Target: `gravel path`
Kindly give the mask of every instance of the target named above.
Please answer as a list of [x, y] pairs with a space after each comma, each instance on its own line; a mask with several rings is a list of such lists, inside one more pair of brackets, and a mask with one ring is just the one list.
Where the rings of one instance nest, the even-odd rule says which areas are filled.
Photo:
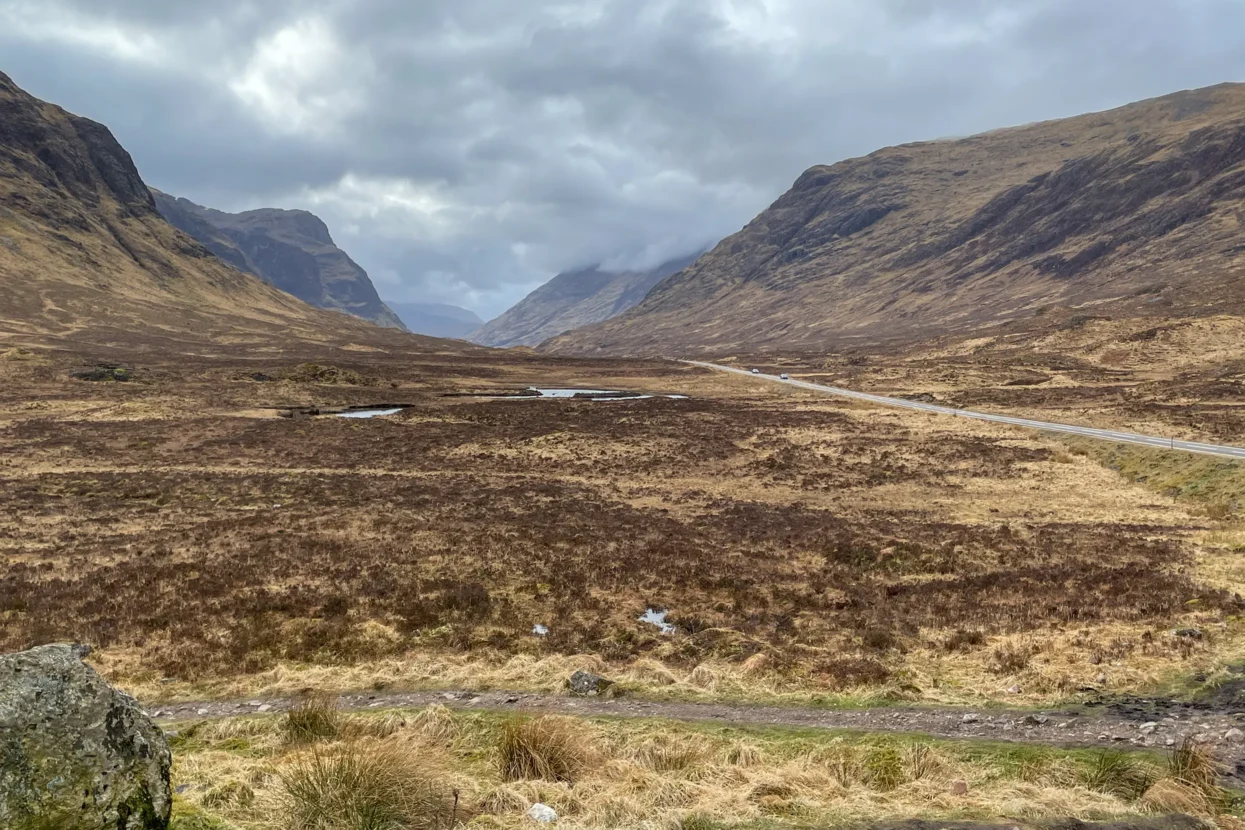
[[[1041, 712], [898, 707], [840, 710], [736, 704], [653, 702], [626, 699], [583, 698], [527, 693], [494, 691], [488, 692], [425, 692], [389, 694], [345, 694], [339, 698], [343, 710], [416, 709], [440, 703], [451, 708], [545, 714], [671, 719], [751, 726], [769, 725], [898, 733], [915, 733], [947, 738], [988, 740], [1065, 747], [1165, 748], [1175, 746], [1189, 736], [1211, 745], [1227, 766], [1228, 776], [1245, 782], [1245, 715], [1172, 706], [1153, 720], [1144, 720], [1144, 713], [1119, 714], [1052, 710]], [[291, 699], [258, 699], [249, 701], [185, 703], [148, 707], [149, 714], [168, 722], [284, 712], [291, 706]]]

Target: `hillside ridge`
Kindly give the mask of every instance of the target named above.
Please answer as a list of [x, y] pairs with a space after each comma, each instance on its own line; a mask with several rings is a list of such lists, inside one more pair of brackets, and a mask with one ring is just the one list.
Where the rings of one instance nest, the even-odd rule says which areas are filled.
[[107, 127], [31, 96], [0, 73], [0, 351], [9, 344], [74, 344], [73, 348], [182, 351], [241, 344], [373, 343], [401, 349], [446, 348], [451, 344], [392, 333], [348, 315], [319, 310], [245, 272], [226, 265], [198, 241], [167, 224], [129, 154]]
[[1245, 84], [1226, 84], [1174, 94], [1105, 112], [991, 132], [962, 139], [905, 144], [803, 172], [788, 191], [738, 233], [724, 240], [691, 267], [658, 284], [638, 306], [612, 320], [555, 338], [545, 347], [564, 353], [671, 354], [793, 349], [834, 349], [861, 343], [905, 341], [1033, 319], [1052, 310], [1094, 307], [1111, 314], [1200, 314], [1209, 301], [1223, 308], [1240, 303], [1245, 236], [1239, 224], [1245, 191]]

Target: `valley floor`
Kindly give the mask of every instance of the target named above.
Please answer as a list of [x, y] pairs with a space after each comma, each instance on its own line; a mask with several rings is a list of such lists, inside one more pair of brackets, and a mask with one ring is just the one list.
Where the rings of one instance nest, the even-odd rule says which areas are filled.
[[[901, 729], [1002, 738], [991, 728], [954, 720], [990, 707], [1065, 707], [1144, 696], [1219, 699], [1222, 713], [1235, 711], [1236, 670], [1245, 660], [1243, 531], [1234, 514], [1245, 479], [1234, 461], [1181, 459], [912, 412], [889, 411], [668, 362], [576, 361], [518, 353], [391, 355], [379, 348], [165, 357], [33, 348], [0, 353], [0, 649], [58, 640], [90, 642], [96, 667], [152, 706], [174, 711], [178, 701], [285, 699], [313, 688], [334, 694], [513, 689], [525, 701], [557, 700], [571, 671], [585, 667], [617, 680], [624, 707], [758, 704], [828, 708], [876, 705], [967, 707]], [[908, 381], [936, 370], [902, 355], [875, 355], [818, 369], [807, 356], [767, 362], [888, 394], [931, 394]], [[529, 386], [576, 387], [686, 396], [601, 400], [507, 397]], [[1005, 409], [1017, 400], [967, 383], [962, 363], [946, 358], [940, 398], [960, 396]], [[392, 404], [405, 408], [383, 418], [282, 417], [296, 409]], [[1020, 816], [1058, 815], [1047, 796], [1024, 788], [1008, 797]], [[1159, 752], [1186, 727], [1137, 732], [1148, 712], [1119, 721]], [[1117, 815], [1146, 807], [1136, 794], [1063, 815]], [[1227, 760], [1236, 758], [1227, 720], [1207, 725]], [[1011, 815], [948, 803], [936, 815]], [[670, 632], [641, 619], [649, 609], [665, 612]], [[1127, 407], [1102, 405], [1108, 419], [1128, 420]], [[665, 823], [694, 816], [685, 798]], [[911, 816], [916, 801], [876, 815]], [[612, 826], [631, 826], [638, 814], [624, 811]]]

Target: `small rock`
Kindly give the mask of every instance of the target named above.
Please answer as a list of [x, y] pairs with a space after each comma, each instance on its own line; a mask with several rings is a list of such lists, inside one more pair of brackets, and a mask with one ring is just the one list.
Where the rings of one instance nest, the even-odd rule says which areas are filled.
[[1056, 728], [1062, 729], [1066, 729], [1070, 727], [1070, 722], [1065, 721], [1058, 724]]
[[1175, 739], [1171, 737], [1165, 738], [1164, 745], [1170, 747], [1175, 745]]
[[1238, 728], [1232, 728], [1227, 731], [1224, 736], [1224, 740], [1236, 743], [1242, 742], [1245, 738], [1245, 732]]
[[266, 713], [272, 710], [272, 705], [264, 703], [257, 707], [256, 711], [259, 713]]
[[1024, 718], [1023, 723], [1027, 726], [1042, 726], [1048, 723], [1049, 719], [1047, 716], [1030, 714]]
[[514, 695], [510, 695], [512, 696], [507, 696], [504, 700], [504, 704], [513, 704], [518, 702], [520, 698]]
[[961, 723], [966, 724], [974, 724], [980, 722], [980, 717], [976, 714], [964, 714], [961, 719]]
[[1022, 690], [1019, 685], [1015, 685], [1008, 688], [1007, 691], [1009, 694], [1016, 695], [1020, 694]]
[[535, 803], [526, 812], [526, 816], [531, 819], [539, 823], [555, 823], [558, 817], [556, 811], [549, 806], [542, 803]]
[[1179, 628], [1172, 631], [1174, 637], [1199, 641], [1204, 638], [1204, 632], [1196, 628]]
[[248, 706], [253, 707], [259, 707], [263, 705], [263, 701], [257, 700], [252, 700], [247, 703]]
[[1155, 722], [1148, 722], [1143, 724], [1139, 727], [1139, 731], [1144, 734], [1151, 734], [1158, 728], [1158, 724]]
[[962, 797], [968, 795], [969, 790], [967, 782], [963, 779], [952, 781], [951, 792], [953, 795]]
[[613, 682], [601, 676], [582, 670], [578, 670], [570, 677], [567, 684], [572, 694], [578, 696], [597, 696], [614, 684]]

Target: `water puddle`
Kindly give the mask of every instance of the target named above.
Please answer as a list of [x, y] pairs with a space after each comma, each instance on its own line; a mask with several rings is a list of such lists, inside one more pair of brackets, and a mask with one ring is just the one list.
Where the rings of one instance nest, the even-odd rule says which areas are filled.
[[494, 400], [568, 399], [594, 401], [629, 401], [655, 399], [688, 400], [689, 396], [676, 394], [668, 395], [649, 394], [631, 391], [554, 387], [529, 387], [519, 391], [447, 393], [441, 397], [454, 398], [470, 398]]
[[537, 392], [541, 398], [567, 398], [586, 397], [590, 398], [605, 397], [612, 397], [629, 394], [617, 391], [564, 388], [533, 388], [529, 391]]
[[[598, 401], [609, 401], [618, 400], [623, 401], [644, 400], [657, 398], [676, 399], [689, 399], [683, 395], [656, 395], [614, 390], [595, 390], [564, 388], [538, 388], [534, 387], [526, 391], [530, 393], [538, 393], [540, 398], [579, 399]], [[533, 396], [529, 394], [524, 397]]]
[[671, 634], [676, 630], [676, 626], [666, 621], [666, 618], [669, 612], [665, 610], [658, 611], [649, 607], [644, 614], [637, 618], [639, 621], [651, 624], [659, 628], [662, 634]]
[[337, 417], [353, 419], [367, 419], [392, 415], [402, 412], [404, 408], [390, 408], [386, 409], [380, 409], [360, 410], [337, 413]]
[[280, 409], [278, 414], [282, 417], [299, 419], [319, 417], [323, 416], [353, 419], [367, 419], [395, 415], [409, 408], [413, 405], [385, 403], [381, 404], [349, 406], [327, 406], [297, 407]]

